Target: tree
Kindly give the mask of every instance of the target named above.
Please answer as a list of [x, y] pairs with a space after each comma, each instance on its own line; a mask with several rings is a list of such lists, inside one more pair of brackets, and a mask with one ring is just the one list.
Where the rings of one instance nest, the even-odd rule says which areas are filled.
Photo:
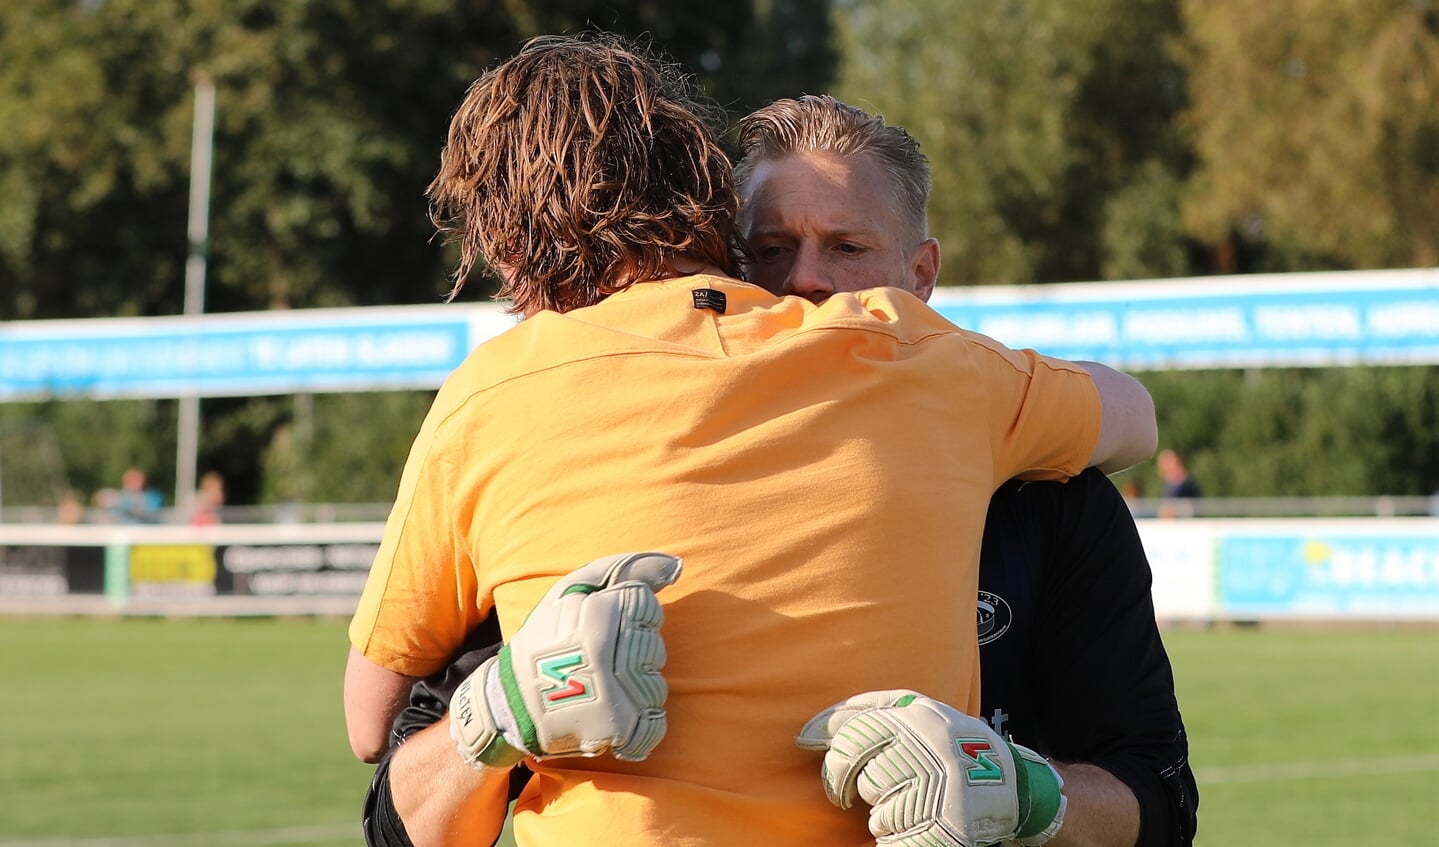
[[1293, 257], [1287, 270], [1332, 266], [1359, 268], [1429, 266], [1439, 263], [1439, 19], [1439, 8], [1426, 0], [1289, 0], [1260, 4], [1231, 0], [1186, 0], [1183, 4], [1192, 104], [1184, 118], [1193, 133], [1199, 167], [1184, 196], [1183, 221], [1188, 232], [1214, 243], [1236, 231], [1249, 240], [1268, 242]]
[[1178, 449], [1207, 495], [1226, 497], [1428, 495], [1439, 489], [1439, 366], [1411, 366], [1142, 373], [1141, 379], [1152, 394], [1158, 412], [1162, 445]]
[[[0, 6], [0, 116], [12, 130], [0, 138], [0, 277], [12, 296], [0, 300], [0, 319], [171, 314], [182, 311], [193, 80], [207, 74], [218, 89], [208, 300], [209, 311], [438, 301], [449, 287], [445, 279], [450, 257], [432, 241], [423, 190], [433, 172], [450, 113], [473, 78], [532, 34], [602, 27], [649, 38], [657, 49], [697, 69], [716, 97], [731, 106], [760, 100], [778, 76], [790, 82], [827, 72], [823, 15], [797, 28], [792, 17], [814, 1], [771, 4], [759, 15], [746, 3], [673, 10], [658, 3], [506, 2], [455, 3], [444, 0], [307, 0], [278, 4], [260, 0], [41, 0]], [[767, 53], [757, 35], [777, 22], [808, 36], [796, 49]]]
[[419, 0], [271, 3], [260, 0], [109, 0], [79, 4], [49, 0], [25, 7], [7, 3], [0, 43], [7, 60], [0, 74], [0, 113], [22, 129], [0, 141], [0, 181], [15, 189], [0, 200], [0, 217], [17, 224], [0, 251], [0, 270], [21, 293], [0, 304], [0, 319], [178, 313], [182, 307], [193, 81], [200, 73], [214, 78], [218, 100], [208, 305], [212, 311], [394, 302], [436, 302], [444, 291], [442, 257], [429, 243], [422, 191], [443, 134], [444, 119], [473, 73], [517, 36], [493, 5]]
[[[649, 0], [634, 2], [593, 2], [589, 0], [537, 0], [525, 4], [520, 28], [532, 32], [575, 32], [596, 27], [652, 43], [659, 52], [691, 69], [707, 94], [734, 120], [771, 100], [821, 88], [831, 81], [835, 60], [831, 47], [827, 0], [758, 0], [717, 4], [660, 3]], [[515, 1], [506, 7], [520, 8]]]
[[[450, 114], [473, 79], [532, 35], [603, 28], [650, 40], [654, 50], [686, 64], [731, 113], [823, 82], [832, 65], [822, 0], [779, 0], [686, 6], [653, 2], [385, 0], [39, 0], [0, 2], [0, 191], [0, 320], [179, 314], [183, 310], [193, 83], [202, 72], [215, 82], [217, 101], [207, 312], [437, 302], [448, 290], [452, 256], [433, 239], [423, 192], [437, 164]], [[357, 416], [354, 404], [281, 398], [205, 400], [199, 469], [224, 472], [232, 504], [287, 498], [293, 492], [381, 501], [393, 496], [393, 483], [367, 487], [394, 467], [393, 442], [411, 439], [419, 423], [413, 398], [371, 403]], [[25, 417], [58, 434], [73, 484], [86, 488], [110, 483], [116, 463], [143, 464], [160, 487], [173, 472], [175, 405], [167, 400], [17, 404], [5, 412], [18, 428]], [[379, 474], [331, 456], [324, 436], [363, 426], [382, 449], [370, 453]], [[463, 296], [483, 300], [495, 287], [474, 278]], [[98, 429], [119, 458], [105, 456], [92, 435]], [[279, 479], [263, 479], [263, 468], [292, 468]]]
[[1178, 232], [1178, 191], [1188, 160], [1172, 119], [1184, 103], [1184, 73], [1168, 48], [1179, 26], [1176, 0], [1083, 0], [1054, 4], [1039, 0], [993, 0], [952, 4], [933, 1], [897, 5], [874, 0], [846, 0], [836, 6], [835, 25], [841, 59], [836, 95], [878, 111], [916, 136], [934, 165], [935, 187], [930, 206], [931, 228], [943, 245], [946, 284], [1054, 282], [1114, 277], [1172, 276], [1188, 272], [1189, 246]]

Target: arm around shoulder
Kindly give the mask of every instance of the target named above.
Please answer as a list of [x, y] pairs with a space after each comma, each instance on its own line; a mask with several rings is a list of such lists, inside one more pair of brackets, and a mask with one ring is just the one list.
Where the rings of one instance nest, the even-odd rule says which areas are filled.
[[377, 763], [389, 745], [390, 729], [394, 719], [404, 707], [416, 678], [403, 675], [375, 664], [352, 646], [346, 664], [344, 683], [344, 711], [349, 742], [356, 757], [367, 763]]
[[1100, 364], [1091, 362], [1076, 362], [1089, 373], [1100, 395], [1102, 410], [1100, 434], [1088, 464], [1108, 474], [1115, 473], [1152, 457], [1158, 445], [1158, 432], [1153, 401], [1147, 389], [1134, 377]]

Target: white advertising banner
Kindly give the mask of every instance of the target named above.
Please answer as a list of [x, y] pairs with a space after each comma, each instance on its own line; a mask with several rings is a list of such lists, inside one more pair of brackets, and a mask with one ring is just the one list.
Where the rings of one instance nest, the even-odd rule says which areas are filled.
[[1138, 520], [1138, 527], [1153, 574], [1153, 598], [1157, 617], [1161, 619], [1208, 620], [1217, 617], [1216, 596], [1217, 535], [1205, 520]]
[[1381, 519], [1355, 518], [1272, 520], [1153, 519], [1138, 522], [1154, 575], [1154, 601], [1160, 619], [1314, 620], [1439, 620], [1439, 517]]

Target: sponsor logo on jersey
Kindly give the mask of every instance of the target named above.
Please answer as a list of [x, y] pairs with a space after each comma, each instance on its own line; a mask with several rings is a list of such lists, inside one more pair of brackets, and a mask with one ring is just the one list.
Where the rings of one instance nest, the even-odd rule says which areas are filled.
[[554, 684], [542, 690], [542, 699], [546, 707], [557, 707], [580, 701], [592, 699], [593, 695], [588, 678], [570, 672], [586, 664], [582, 651], [570, 653], [538, 661], [538, 670], [542, 677], [553, 680]]
[[959, 737], [955, 739], [958, 750], [967, 763], [965, 777], [968, 784], [988, 783], [992, 784], [1005, 782], [1001, 764], [996, 760], [993, 746], [987, 739]]
[[981, 646], [991, 643], [999, 638], [1008, 630], [1013, 620], [1013, 614], [1010, 605], [1000, 596], [992, 592], [980, 590], [978, 597], [978, 606], [977, 613], [979, 642]]

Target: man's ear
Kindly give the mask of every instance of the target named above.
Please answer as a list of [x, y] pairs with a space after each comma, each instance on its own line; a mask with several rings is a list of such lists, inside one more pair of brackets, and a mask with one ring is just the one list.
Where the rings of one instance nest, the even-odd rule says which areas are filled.
[[927, 302], [932, 294], [939, 274], [941, 259], [939, 242], [934, 238], [928, 238], [916, 247], [910, 258], [909, 267], [913, 284], [912, 292], [922, 300]]

